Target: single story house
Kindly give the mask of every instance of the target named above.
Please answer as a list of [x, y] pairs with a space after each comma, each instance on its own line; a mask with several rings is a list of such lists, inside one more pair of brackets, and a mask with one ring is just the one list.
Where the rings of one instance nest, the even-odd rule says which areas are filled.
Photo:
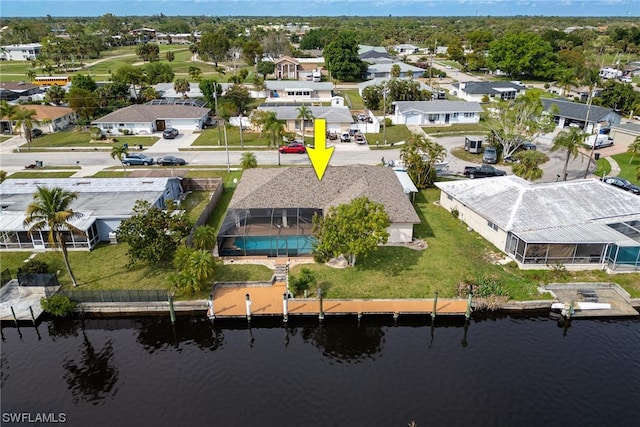
[[435, 183], [441, 190], [440, 205], [449, 211], [457, 213], [458, 218], [518, 263], [521, 268], [540, 269], [555, 265], [563, 265], [569, 269], [600, 269], [607, 267], [611, 270], [640, 270], [640, 197], [595, 179], [587, 179], [539, 184], [531, 183], [516, 176], [511, 175], [478, 180], [464, 180]]
[[[370, 80], [363, 81], [363, 82], [357, 84], [359, 93], [362, 97], [363, 90], [369, 86], [384, 85], [393, 78], [389, 77], [378, 77]], [[426, 90], [432, 93], [436, 93], [436, 89], [424, 83], [417, 80], [414, 80], [419, 83], [420, 90]], [[402, 78], [397, 78], [397, 80], [413, 80], [413, 78], [409, 77]]]
[[28, 61], [35, 60], [38, 54], [40, 53], [41, 45], [40, 43], [30, 43], [26, 44], [20, 44], [8, 45], [0, 46], [0, 60], [15, 61]]
[[208, 116], [209, 108], [198, 107], [187, 105], [153, 105], [146, 104], [142, 105], [132, 105], [113, 112], [93, 121], [92, 125], [100, 128], [103, 133], [117, 133], [126, 128], [130, 134], [149, 135], [171, 127], [185, 131], [192, 131], [202, 129]]
[[[314, 119], [326, 119], [326, 132], [335, 133], [341, 133], [342, 131], [349, 130], [353, 121], [353, 117], [348, 107], [340, 106], [323, 107], [317, 106], [308, 106]], [[285, 130], [289, 132], [296, 132], [302, 130], [302, 120], [298, 118], [299, 114], [299, 106], [280, 106], [265, 105], [258, 107], [258, 110], [275, 112], [278, 119], [285, 122]], [[313, 120], [306, 120], [304, 128], [307, 133], [313, 132]]]
[[267, 102], [279, 103], [304, 102], [330, 102], [333, 96], [333, 83], [329, 82], [298, 81], [296, 80], [267, 80], [264, 82], [266, 90], [260, 93], [255, 97], [265, 97]]
[[[18, 109], [25, 109], [35, 111], [33, 128], [42, 130], [44, 132], [56, 132], [76, 123], [78, 117], [75, 111], [67, 107], [46, 105], [34, 104], [18, 105]], [[3, 133], [14, 133], [15, 123], [11, 123], [5, 116], [0, 123], [0, 127]]]
[[314, 241], [312, 219], [315, 214], [324, 215], [332, 207], [347, 203], [358, 197], [367, 196], [370, 200], [383, 204], [392, 224], [388, 228], [390, 243], [411, 242], [413, 238], [413, 225], [421, 222], [403, 187], [393, 170], [384, 166], [350, 165], [329, 167], [322, 180], [318, 180], [312, 167], [301, 167], [254, 169], [246, 170], [234, 193], [218, 236], [218, 253], [223, 256], [265, 255], [270, 256], [288, 256], [309, 255], [313, 250]]
[[411, 44], [405, 43], [401, 44], [393, 45], [393, 49], [397, 54], [402, 55], [416, 54], [419, 53], [420, 49], [419, 47]]
[[421, 77], [425, 70], [421, 68], [401, 62], [394, 62], [373, 64], [367, 67], [366, 76], [367, 79], [372, 79], [378, 77], [387, 78], [391, 78], [391, 71], [393, 66], [397, 64], [400, 68], [400, 72], [399, 77]]
[[613, 138], [614, 144], [618, 146], [628, 146], [635, 141], [636, 137], [640, 137], [640, 124], [636, 123], [625, 123], [616, 125], [611, 128], [610, 137]]
[[437, 125], [460, 124], [477, 124], [480, 120], [480, 115], [483, 111], [482, 106], [477, 102], [438, 100], [431, 101], [399, 101], [393, 102], [394, 112], [391, 119], [394, 124], [417, 125]]
[[[548, 92], [570, 99], [580, 102], [588, 102], [590, 88], [587, 86], [571, 86], [567, 88], [560, 87], [557, 82], [549, 87]], [[593, 88], [592, 92], [592, 96], [595, 97], [600, 96], [602, 89], [598, 88]]]
[[453, 84], [454, 89], [451, 94], [466, 101], [485, 102], [482, 100], [487, 98], [491, 101], [498, 100], [507, 100], [514, 99], [518, 96], [524, 95], [526, 91], [526, 87], [518, 82], [512, 81], [472, 81], [474, 82], [456, 83]]
[[33, 84], [22, 81], [18, 82], [4, 82], [0, 83], [0, 100], [11, 101], [17, 100], [21, 97], [27, 97], [35, 95], [42, 91], [41, 87]]
[[620, 124], [621, 118], [620, 114], [610, 108], [606, 108], [593, 105], [588, 105], [567, 100], [555, 98], [541, 98], [545, 111], [551, 112], [552, 106], [556, 106], [557, 110], [554, 115], [554, 120], [558, 128], [563, 128], [572, 125], [576, 125], [588, 133], [593, 133], [598, 126], [605, 126], [607, 127]]
[[77, 198], [71, 205], [71, 209], [84, 215], [80, 218], [71, 222], [85, 234], [77, 234], [70, 232], [63, 232], [68, 249], [91, 250], [100, 242], [112, 240], [121, 221], [132, 216], [135, 203], [139, 200], [145, 200], [153, 206], [164, 208], [166, 199], [179, 200], [183, 194], [180, 178], [74, 178], [58, 179], [54, 178], [22, 179], [6, 179], [0, 186], [1, 211], [0, 220], [0, 250], [40, 250], [53, 249], [47, 239], [46, 231], [29, 233], [28, 228], [24, 226], [25, 212], [38, 187], [57, 187], [77, 193]]
[[393, 58], [391, 56], [388, 52], [387, 49], [381, 46], [377, 46], [359, 45], [358, 50], [358, 55], [361, 60], [367, 63], [374, 64], [390, 63], [393, 62]]

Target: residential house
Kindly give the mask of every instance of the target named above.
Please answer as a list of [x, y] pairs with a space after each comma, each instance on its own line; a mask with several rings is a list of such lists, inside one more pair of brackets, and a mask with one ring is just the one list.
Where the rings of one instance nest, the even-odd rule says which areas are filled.
[[[33, 128], [42, 130], [44, 132], [56, 132], [76, 123], [78, 117], [75, 111], [67, 107], [46, 105], [34, 104], [28, 105], [19, 105], [18, 109], [26, 109], [35, 111]], [[15, 123], [10, 123], [5, 116], [0, 123], [2, 133], [14, 133], [14, 129]]]
[[20, 44], [8, 45], [0, 46], [0, 60], [15, 61], [30, 61], [35, 60], [38, 54], [40, 53], [41, 45], [40, 43], [31, 43], [27, 44]]
[[636, 123], [625, 123], [612, 126], [609, 136], [613, 139], [615, 145], [619, 147], [627, 147], [634, 142], [636, 138], [640, 137], [640, 124]]
[[299, 78], [299, 70], [300, 64], [298, 60], [289, 56], [285, 55], [274, 61], [275, 69], [274, 73], [277, 79], [298, 80]]
[[386, 49], [382, 46], [378, 46], [358, 45], [358, 55], [360, 59], [366, 63], [373, 64], [392, 63], [393, 59]]
[[173, 104], [155, 105], [149, 104], [128, 106], [113, 112], [93, 121], [92, 125], [98, 127], [104, 133], [115, 133], [122, 132], [126, 129], [129, 134], [150, 135], [170, 127], [185, 131], [192, 131], [202, 129], [207, 119], [210, 108]]
[[137, 200], [144, 200], [157, 207], [164, 208], [166, 200], [179, 200], [183, 193], [180, 178], [146, 178], [68, 178], [8, 179], [0, 184], [1, 213], [0, 220], [0, 250], [45, 250], [54, 249], [47, 239], [46, 230], [30, 233], [24, 223], [26, 209], [33, 200], [33, 195], [39, 187], [59, 187], [66, 191], [77, 193], [77, 198], [71, 206], [74, 211], [84, 215], [70, 222], [85, 234], [78, 234], [66, 231], [63, 234], [68, 249], [90, 250], [102, 241], [110, 241], [122, 221], [134, 215], [133, 209]]
[[[359, 93], [362, 97], [363, 90], [370, 86], [384, 85], [393, 78], [389, 77], [378, 77], [370, 80], [363, 81], [363, 82], [357, 84]], [[420, 89], [428, 91], [432, 93], [436, 93], [436, 89], [422, 82], [415, 80], [420, 84]], [[413, 77], [404, 77], [403, 78], [399, 78], [396, 80], [414, 80]]]
[[19, 82], [4, 82], [0, 83], [0, 100], [13, 101], [26, 97], [34, 96], [41, 92], [42, 89], [39, 86], [24, 82], [23, 80]]
[[465, 100], [479, 102], [506, 100], [514, 99], [518, 96], [524, 95], [526, 91], [526, 87], [520, 83], [515, 81], [474, 81], [462, 83], [453, 83], [453, 88], [452, 95]]
[[572, 125], [578, 126], [588, 133], [593, 133], [596, 128], [605, 126], [607, 127], [619, 124], [621, 120], [621, 115], [613, 110], [614, 109], [579, 103], [556, 98], [541, 98], [545, 111], [551, 112], [553, 105], [555, 108], [554, 120], [558, 128], [563, 128]]
[[[321, 106], [308, 106], [314, 119], [326, 119], [326, 132], [335, 133], [341, 133], [342, 131], [349, 130], [353, 121], [353, 117], [348, 107], [340, 106], [333, 106], [329, 107]], [[302, 121], [298, 119], [299, 111], [299, 106], [262, 105], [257, 109], [263, 111], [271, 111], [275, 112], [278, 119], [285, 122], [285, 130], [289, 132], [297, 132], [303, 130]], [[304, 127], [306, 132], [313, 132], [313, 120], [307, 120]]]
[[640, 270], [640, 197], [595, 179], [588, 179], [537, 184], [531, 183], [514, 175], [477, 180], [464, 180], [435, 183], [441, 190], [440, 205], [449, 211], [457, 211], [457, 217], [525, 269], [546, 269], [561, 265], [571, 270], [600, 269], [607, 267], [611, 270]]
[[323, 102], [330, 102], [333, 96], [333, 83], [329, 82], [297, 81], [281, 80], [266, 80], [264, 83], [266, 88], [265, 92], [259, 93], [266, 98], [266, 103], [314, 102], [318, 103]]
[[419, 47], [411, 44], [403, 43], [405, 44], [398, 44], [393, 46], [393, 49], [397, 54], [402, 55], [408, 55], [415, 54], [419, 53], [420, 49]]
[[312, 167], [299, 167], [256, 169], [246, 169], [233, 195], [218, 236], [218, 253], [223, 256], [294, 256], [309, 255], [313, 250], [314, 241], [312, 220], [314, 215], [324, 215], [333, 207], [350, 202], [356, 198], [364, 196], [377, 203], [381, 203], [389, 216], [391, 224], [388, 228], [390, 243], [411, 242], [413, 238], [413, 225], [418, 224], [420, 220], [395, 172], [390, 168], [366, 165], [329, 166], [322, 180], [318, 180]]
[[174, 34], [158, 33], [156, 35], [156, 39], [159, 44], [187, 45], [189, 45], [200, 40], [201, 38], [201, 32], [195, 32], [193, 33], [178, 33]]
[[400, 70], [399, 77], [403, 78], [410, 77], [422, 77], [425, 70], [421, 68], [401, 62], [390, 62], [388, 63], [379, 63], [373, 64], [367, 67], [366, 76], [367, 79], [380, 78], [390, 78], [392, 69], [394, 65], [399, 66]]
[[480, 120], [480, 115], [483, 111], [482, 106], [477, 102], [438, 100], [431, 101], [399, 101], [393, 102], [394, 112], [391, 119], [394, 124], [417, 125], [438, 125], [461, 124], [477, 124]]

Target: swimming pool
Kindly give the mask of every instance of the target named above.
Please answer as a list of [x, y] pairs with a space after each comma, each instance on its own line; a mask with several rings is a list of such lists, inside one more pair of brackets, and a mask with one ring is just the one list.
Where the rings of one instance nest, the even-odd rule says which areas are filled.
[[312, 236], [294, 235], [292, 236], [251, 236], [235, 237], [233, 247], [225, 249], [223, 255], [255, 255], [278, 256], [293, 256], [311, 254], [317, 240]]

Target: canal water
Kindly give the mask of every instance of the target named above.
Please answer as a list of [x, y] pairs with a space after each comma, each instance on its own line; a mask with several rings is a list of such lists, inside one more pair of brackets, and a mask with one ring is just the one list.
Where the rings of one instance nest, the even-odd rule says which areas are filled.
[[254, 319], [250, 329], [245, 321], [211, 323], [202, 317], [179, 318], [174, 328], [165, 317], [65, 320], [45, 321], [36, 328], [6, 326], [2, 328], [1, 369], [2, 425], [15, 425], [8, 421], [25, 413], [34, 421], [53, 416], [71, 426], [366, 426], [405, 427], [413, 420], [417, 426], [640, 426], [640, 320], [575, 320], [568, 326], [546, 316], [529, 318], [503, 317], [473, 319], [469, 324], [438, 318], [432, 328], [428, 318], [400, 317], [395, 324], [391, 318], [328, 318], [321, 327], [316, 319], [293, 319], [285, 329], [280, 319]]

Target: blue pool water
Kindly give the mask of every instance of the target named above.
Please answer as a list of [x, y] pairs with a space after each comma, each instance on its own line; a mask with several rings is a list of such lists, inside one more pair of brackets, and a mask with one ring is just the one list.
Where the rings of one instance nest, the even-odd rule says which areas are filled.
[[245, 255], [289, 256], [309, 254], [313, 252], [313, 248], [316, 241], [315, 237], [311, 236], [301, 236], [296, 235], [292, 236], [256, 236], [236, 237], [234, 243], [236, 248]]

